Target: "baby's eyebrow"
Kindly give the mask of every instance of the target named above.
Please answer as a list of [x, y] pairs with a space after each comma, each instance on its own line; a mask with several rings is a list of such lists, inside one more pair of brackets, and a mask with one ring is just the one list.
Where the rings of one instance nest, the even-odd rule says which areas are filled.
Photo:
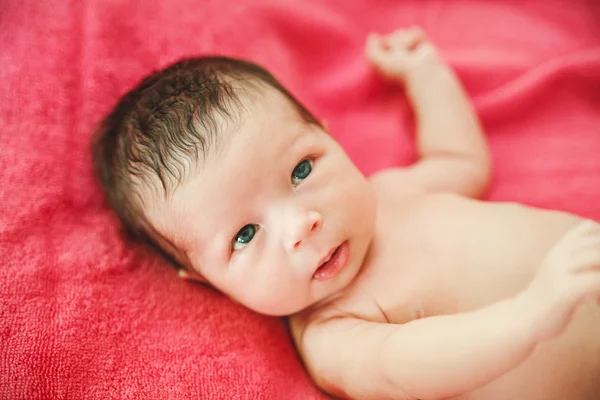
[[285, 147], [288, 148], [292, 148], [298, 144], [298, 142], [304, 138], [307, 126], [305, 123], [301, 123], [303, 124], [296, 124], [298, 125], [293, 128], [293, 132], [290, 136], [290, 140], [286, 141]]

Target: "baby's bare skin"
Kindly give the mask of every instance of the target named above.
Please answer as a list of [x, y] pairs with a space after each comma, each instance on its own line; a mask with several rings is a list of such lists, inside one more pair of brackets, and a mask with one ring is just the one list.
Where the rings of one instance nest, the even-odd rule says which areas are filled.
[[[373, 247], [360, 275], [342, 297], [319, 310], [291, 319], [294, 335], [305, 356], [311, 343], [303, 343], [303, 331], [307, 324], [321, 324], [326, 331], [328, 322], [346, 318], [348, 327], [355, 323], [358, 330], [362, 320], [386, 324], [404, 324], [416, 319], [472, 311], [518, 294], [531, 282], [549, 249], [579, 220], [574, 216], [556, 212], [537, 210], [513, 204], [483, 203], [448, 194], [416, 195], [402, 199], [390, 190], [388, 199], [382, 200]], [[600, 310], [593, 301], [580, 309], [567, 331], [561, 336], [542, 345], [523, 363], [500, 378], [469, 394], [459, 395], [457, 399], [596, 399], [600, 390]], [[379, 395], [385, 386], [377, 376], [380, 370], [365, 367], [356, 369], [358, 383], [344, 388], [322, 381], [325, 390], [341, 395], [350, 395], [354, 398], [386, 398]], [[345, 362], [352, 363], [353, 354], [359, 355], [362, 347], [369, 347], [369, 343], [361, 343], [361, 331], [354, 335], [336, 335], [333, 330], [330, 337], [329, 353], [320, 353], [318, 357], [337, 359], [343, 353]], [[385, 201], [401, 201], [405, 207], [385, 207]], [[431, 334], [445, 340], [444, 331], [438, 331]], [[432, 388], [436, 387], [436, 379], [428, 379]]]
[[600, 225], [569, 214], [479, 200], [491, 179], [491, 164], [484, 133], [458, 78], [419, 29], [408, 29], [383, 37], [372, 36], [367, 43], [367, 56], [371, 64], [394, 83], [401, 84], [413, 106], [417, 124], [416, 145], [420, 158], [413, 166], [383, 170], [367, 180], [322, 124], [307, 121], [281, 92], [263, 84], [235, 87], [244, 95], [238, 121], [222, 123], [221, 142], [197, 164], [189, 164], [190, 175], [180, 181], [170, 196], [156, 196], [152, 187], [141, 187], [144, 216], [182, 267], [179, 277], [207, 282], [242, 305], [265, 315], [289, 316], [292, 334], [306, 368], [317, 385], [333, 395], [358, 399], [454, 399], [597, 400], [600, 387], [600, 311], [595, 301], [600, 295]]
[[[424, 159], [440, 159], [404, 170], [392, 170], [379, 173], [370, 179], [378, 200], [374, 238], [358, 276], [339, 295], [289, 318], [292, 332], [306, 366], [318, 386], [337, 396], [365, 399], [402, 399], [421, 398], [562, 400], [567, 399], [597, 399], [600, 392], [600, 309], [596, 303], [600, 283], [596, 276], [586, 294], [595, 297], [581, 306], [585, 293], [578, 289], [560, 289], [574, 298], [547, 301], [548, 306], [537, 306], [542, 288], [553, 294], [550, 277], [560, 276], [561, 261], [588, 251], [583, 262], [597, 276], [600, 263], [600, 228], [592, 222], [582, 228], [580, 217], [513, 204], [475, 201], [486, 187], [489, 165], [479, 126], [455, 80], [419, 31], [415, 30], [371, 40], [368, 47], [370, 60], [386, 76], [404, 82], [419, 120], [419, 145]], [[437, 84], [435, 97], [428, 94], [428, 86]], [[553, 278], [560, 287], [563, 278]], [[576, 309], [571, 320], [567, 316]]]

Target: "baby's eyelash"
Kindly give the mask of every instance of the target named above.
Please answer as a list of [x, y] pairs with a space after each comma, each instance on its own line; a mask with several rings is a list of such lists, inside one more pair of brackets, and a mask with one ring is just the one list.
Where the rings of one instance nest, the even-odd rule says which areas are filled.
[[251, 243], [254, 238], [258, 233], [261, 227], [257, 224], [252, 224], [247, 224], [242, 227], [234, 236], [232, 242], [232, 250], [234, 251], [242, 249]]
[[305, 158], [298, 162], [292, 172], [291, 177], [291, 181], [294, 186], [299, 185], [303, 181], [309, 177], [312, 172], [314, 168], [314, 161], [309, 158]]

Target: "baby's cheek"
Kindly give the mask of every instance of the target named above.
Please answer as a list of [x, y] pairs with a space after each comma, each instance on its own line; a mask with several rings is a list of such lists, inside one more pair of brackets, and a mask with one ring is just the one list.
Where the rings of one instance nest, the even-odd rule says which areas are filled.
[[256, 304], [264, 313], [274, 315], [287, 315], [298, 311], [306, 306], [307, 296], [304, 286], [296, 280], [290, 279], [290, 276], [286, 274], [279, 275], [275, 273], [273, 275], [256, 284], [253, 296]]

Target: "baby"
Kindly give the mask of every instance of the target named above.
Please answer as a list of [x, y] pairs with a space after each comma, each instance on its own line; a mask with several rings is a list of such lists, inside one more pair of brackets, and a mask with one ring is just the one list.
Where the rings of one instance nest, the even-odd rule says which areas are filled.
[[478, 399], [575, 400], [600, 398], [600, 310], [595, 301], [600, 295], [600, 225], [569, 214], [510, 204], [478, 201], [490, 180], [490, 159], [481, 126], [457, 78], [418, 27], [367, 38], [366, 52], [369, 62], [389, 80], [402, 85], [416, 113], [419, 159], [412, 167], [383, 170], [367, 179], [361, 174], [324, 126], [261, 66], [220, 56], [183, 60], [149, 76], [125, 96], [103, 123], [93, 147], [96, 167], [110, 203], [129, 231], [155, 248], [178, 268], [179, 277], [208, 283], [242, 305], [263, 314], [289, 317], [291, 333], [308, 373], [320, 388], [335, 396], [360, 399]]

